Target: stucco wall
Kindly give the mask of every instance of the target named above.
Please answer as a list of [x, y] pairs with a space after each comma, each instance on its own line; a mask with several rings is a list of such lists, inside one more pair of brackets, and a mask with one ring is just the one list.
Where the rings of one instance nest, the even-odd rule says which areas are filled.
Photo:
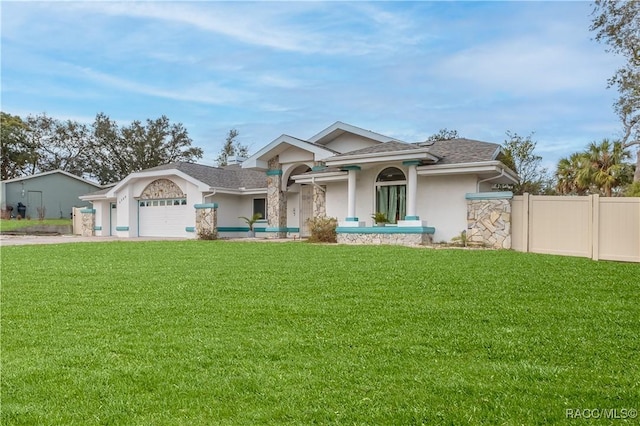
[[347, 181], [343, 182], [333, 182], [326, 183], [326, 213], [327, 217], [332, 217], [336, 218], [340, 221], [345, 219], [347, 215]]
[[434, 226], [436, 231], [433, 237], [433, 242], [448, 242], [467, 228], [467, 206], [465, 193], [476, 193], [476, 177], [472, 175], [454, 176], [418, 177], [418, 189], [417, 212], [421, 220], [426, 220], [428, 226]]
[[335, 150], [339, 152], [343, 153], [368, 147], [380, 143], [367, 138], [349, 133], [344, 133], [343, 135], [339, 136], [335, 139], [325, 145], [325, 147]]

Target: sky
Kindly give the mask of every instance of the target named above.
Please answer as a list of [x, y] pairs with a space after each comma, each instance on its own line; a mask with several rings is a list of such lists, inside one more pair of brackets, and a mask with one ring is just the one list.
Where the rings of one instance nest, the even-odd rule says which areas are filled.
[[43, 113], [59, 119], [91, 123], [101, 111], [122, 125], [166, 115], [173, 122], [185, 125], [194, 145], [204, 149], [202, 164], [213, 165], [230, 128], [239, 130], [239, 141], [255, 152], [284, 133], [306, 140], [338, 120], [406, 142], [421, 142], [442, 128], [457, 130], [462, 137], [503, 144], [507, 130], [525, 136], [532, 132], [544, 165], [553, 170], [558, 159], [585, 148], [588, 143], [621, 136], [621, 125], [612, 108], [617, 92], [606, 83], [623, 61], [594, 40], [590, 27], [592, 6], [589, 2], [224, 2], [209, 1], [71, 2], [1, 2], [1, 111], [22, 117]]

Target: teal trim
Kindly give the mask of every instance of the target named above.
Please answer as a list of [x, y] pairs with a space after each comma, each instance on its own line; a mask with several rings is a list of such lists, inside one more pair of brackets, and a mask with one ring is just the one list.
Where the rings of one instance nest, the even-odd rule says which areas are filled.
[[347, 217], [346, 220], [348, 222], [358, 222], [359, 220], [359, 218], [357, 217]]
[[408, 220], [406, 221], [413, 220], [418, 220], [420, 219], [419, 216], [405, 216], [404, 220]]
[[386, 226], [384, 227], [340, 227], [336, 228], [336, 233], [353, 234], [435, 234], [435, 227], [392, 227]]
[[354, 170], [358, 171], [361, 170], [361, 167], [357, 165], [349, 165], [341, 167], [341, 170], [346, 171], [350, 170]]
[[94, 226], [94, 230], [96, 231], [100, 231], [102, 230], [102, 226]]
[[300, 232], [300, 228], [296, 227], [289, 227], [288, 229], [287, 227], [287, 232], [299, 233]]
[[129, 226], [116, 226], [116, 231], [129, 231]]
[[288, 232], [288, 229], [290, 228], [284, 227], [266, 227], [265, 229], [264, 227], [264, 232]]
[[188, 232], [195, 232], [195, 227], [185, 227], [185, 231]]
[[402, 162], [402, 164], [406, 166], [416, 165], [416, 166], [421, 164], [421, 161], [419, 160], [407, 160]]
[[194, 207], [196, 209], [204, 209], [211, 208], [216, 209], [218, 208], [218, 204], [216, 203], [206, 203], [202, 204], [195, 204]]
[[266, 171], [266, 175], [269, 176], [281, 176], [283, 173], [284, 172], [280, 169], [270, 169]]
[[95, 209], [85, 208], [80, 210], [80, 213], [84, 213], [95, 214], [96, 212], [96, 210]]
[[219, 232], [247, 232], [249, 231], [249, 227], [218, 227], [217, 230]]
[[509, 199], [513, 198], [513, 193], [510, 191], [504, 191], [500, 192], [489, 192], [471, 193], [467, 193], [464, 197], [468, 200], [479, 200], [502, 199]]
[[327, 168], [327, 166], [325, 165], [321, 166], [313, 166], [311, 170], [315, 172], [320, 171], [321, 171]]

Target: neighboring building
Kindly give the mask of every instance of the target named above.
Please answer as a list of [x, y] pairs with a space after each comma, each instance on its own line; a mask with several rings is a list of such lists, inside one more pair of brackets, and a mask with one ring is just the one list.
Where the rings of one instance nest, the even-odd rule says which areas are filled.
[[[113, 187], [80, 198], [93, 203], [96, 235], [117, 235], [121, 237], [154, 236], [195, 236], [197, 209], [217, 208], [217, 230], [221, 236], [244, 236], [248, 228], [240, 216], [249, 216], [258, 211], [266, 218], [256, 226], [257, 235], [269, 237], [308, 236], [307, 220], [315, 216], [337, 217], [340, 222], [338, 235], [365, 234], [420, 234], [436, 241], [448, 241], [467, 228], [467, 195], [491, 190], [493, 183], [514, 184], [518, 177], [500, 161], [502, 155], [500, 145], [467, 139], [458, 139], [428, 143], [407, 143], [340, 122], [336, 123], [306, 141], [283, 134], [240, 164], [219, 168], [187, 163], [170, 164], [131, 174]], [[376, 212], [385, 213], [391, 226], [374, 228], [371, 216]]]
[[19, 203], [26, 207], [25, 217], [35, 219], [39, 218], [39, 210], [44, 212], [44, 218], [71, 218], [73, 207], [86, 207], [91, 205], [88, 201], [80, 201], [79, 197], [95, 191], [103, 186], [61, 170], [57, 170], [48, 172], [6, 180], [1, 183], [1, 197], [2, 210], [12, 207], [12, 217], [17, 217]]

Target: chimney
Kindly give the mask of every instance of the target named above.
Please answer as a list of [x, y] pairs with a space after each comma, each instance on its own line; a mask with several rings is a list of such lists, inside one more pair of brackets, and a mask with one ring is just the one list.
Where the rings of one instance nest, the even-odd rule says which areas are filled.
[[229, 156], [227, 160], [227, 165], [233, 165], [240, 164], [246, 160], [246, 157], [238, 156]]

